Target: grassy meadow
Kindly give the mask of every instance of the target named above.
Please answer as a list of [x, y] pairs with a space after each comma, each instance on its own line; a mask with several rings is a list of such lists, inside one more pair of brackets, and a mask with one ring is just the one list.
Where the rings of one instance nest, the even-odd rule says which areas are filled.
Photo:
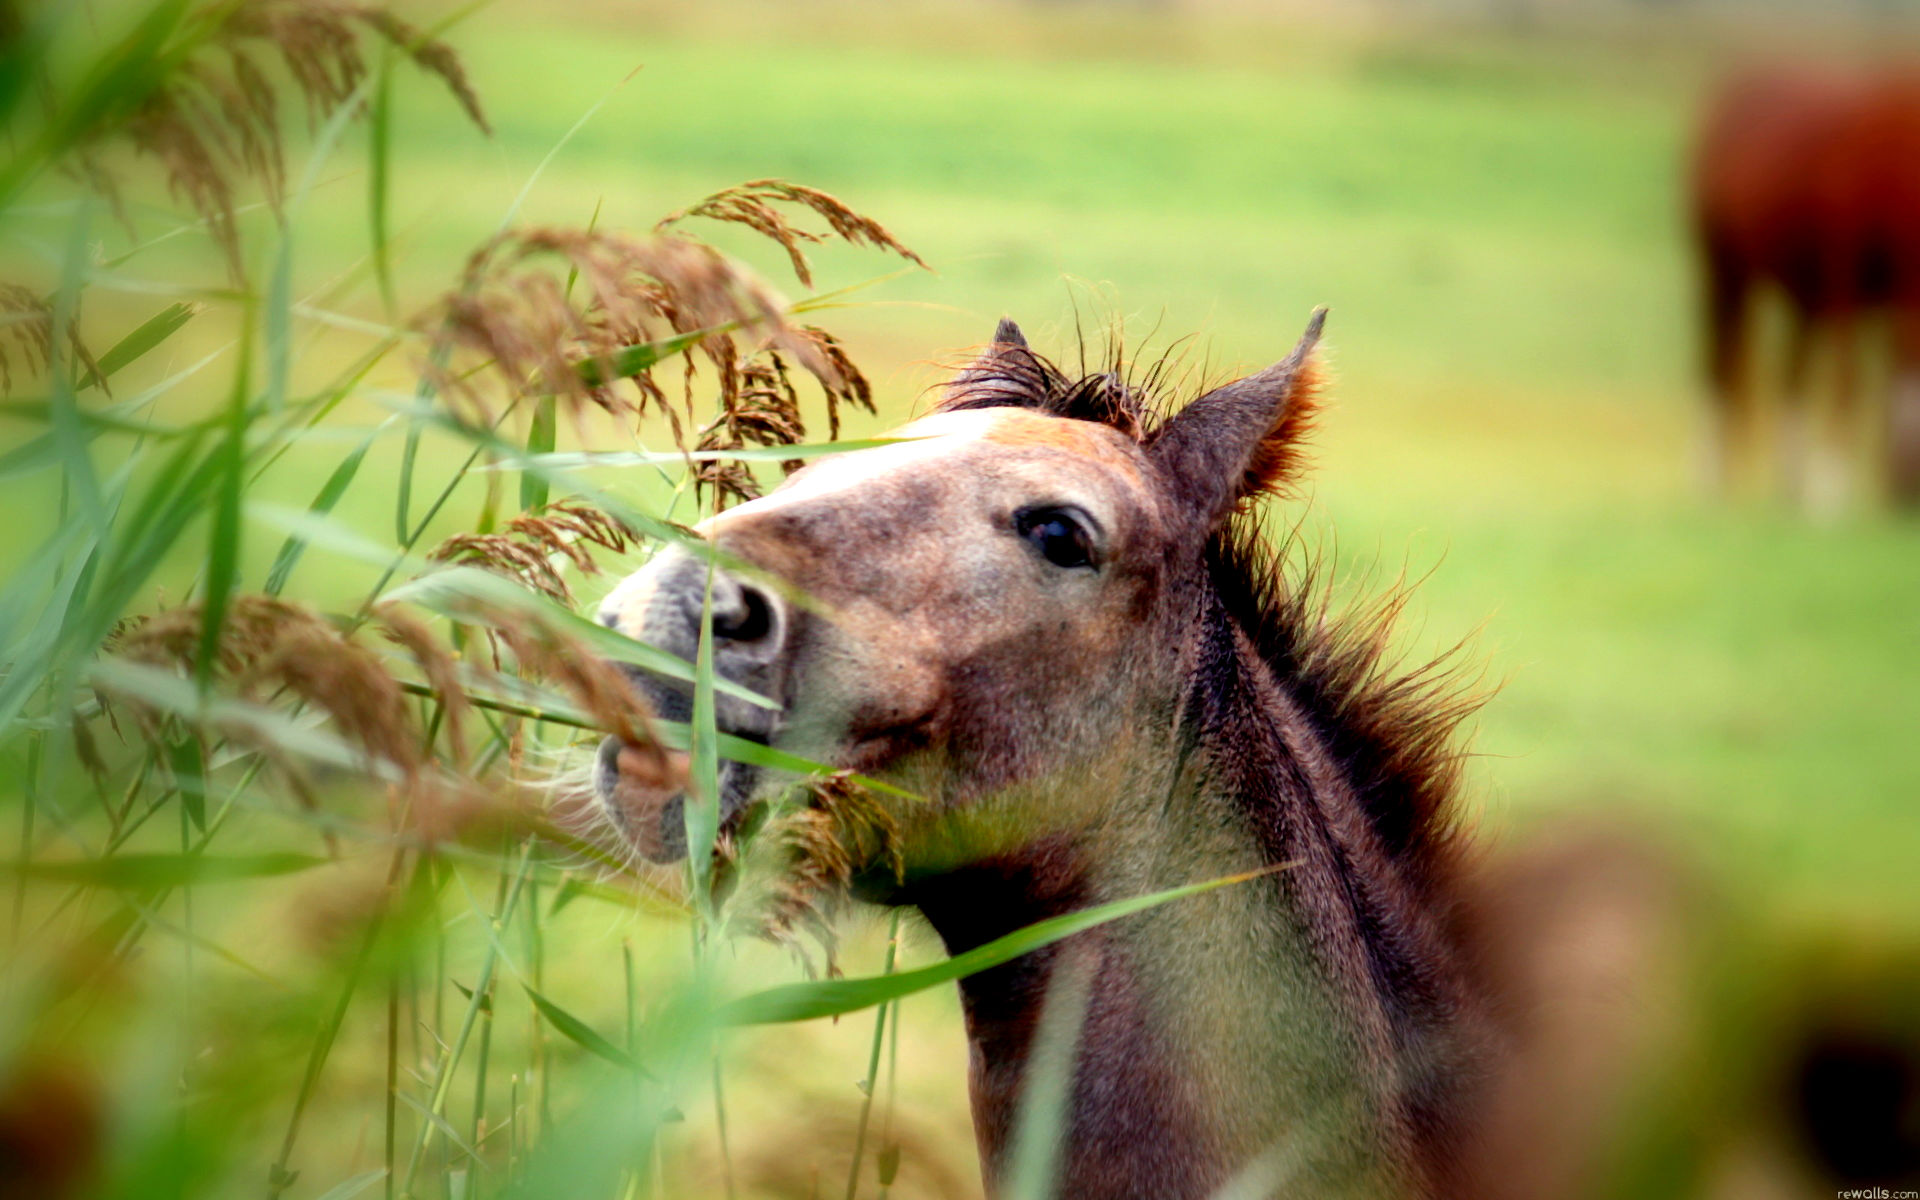
[[[526, 203], [535, 219], [640, 223], [737, 178], [779, 175], [858, 199], [934, 264], [876, 287], [846, 331], [881, 385], [882, 427], [917, 411], [944, 362], [1010, 314], [1054, 354], [1073, 354], [1076, 320], [1094, 334], [1118, 317], [1153, 353], [1175, 342], [1213, 377], [1278, 357], [1315, 303], [1329, 304], [1335, 405], [1321, 432], [1308, 528], [1332, 536], [1342, 559], [1387, 574], [1432, 572], [1415, 607], [1429, 645], [1472, 633], [1502, 691], [1480, 721], [1481, 803], [1495, 828], [1565, 805], [1650, 813], [1801, 903], [1896, 919], [1920, 909], [1920, 823], [1907, 819], [1920, 768], [1907, 746], [1920, 723], [1920, 614], [1907, 599], [1920, 581], [1920, 527], [1876, 514], [1815, 528], [1783, 506], [1728, 510], [1702, 500], [1692, 280], [1681, 221], [1680, 175], [1690, 116], [1714, 60], [1701, 50], [1136, 15], [1092, 9], [934, 9], [887, 15], [726, 9], [697, 18], [603, 6], [562, 24], [504, 7], [477, 21], [464, 48], [478, 86], [499, 79], [498, 137], [481, 142], [446, 104], [413, 105], [406, 139], [412, 210], [397, 217], [415, 269], [485, 235], [536, 162], [592, 104], [608, 98], [545, 172]], [[846, 250], [824, 257], [823, 288], [872, 276], [872, 259]], [[351, 254], [360, 218], [350, 203], [314, 232]]]
[[[1815, 525], [1779, 502], [1705, 499], [1691, 272], [1681, 221], [1681, 162], [1693, 110], [1719, 62], [1709, 42], [1641, 28], [1597, 38], [1108, 5], [544, 5], [505, 0], [473, 11], [401, 10], [456, 49], [494, 131], [483, 137], [435, 77], [395, 67], [376, 150], [368, 120], [302, 126], [288, 100], [288, 235], [264, 205], [238, 215], [250, 280], [286, 320], [287, 398], [338, 394], [249, 485], [232, 539], [234, 594], [262, 589], [290, 528], [311, 538], [283, 594], [326, 613], [356, 613], [412, 521], [418, 550], [518, 512], [521, 471], [463, 471], [478, 435], [406, 418], [433, 341], [414, 315], [457, 287], [469, 254], [504, 225], [635, 230], [740, 180], [784, 178], [826, 190], [881, 222], [932, 267], [837, 243], [812, 249], [818, 294], [863, 285], [819, 314], [873, 381], [878, 413], [852, 415], [842, 437], [872, 436], [922, 409], [946, 365], [1008, 315], [1058, 358], [1120, 326], [1139, 356], [1176, 352], [1212, 380], [1282, 356], [1315, 304], [1327, 304], [1333, 384], [1308, 503], [1285, 510], [1358, 588], [1414, 574], [1408, 654], [1430, 654], [1466, 637], [1498, 691], [1478, 719], [1467, 804], [1495, 846], [1565, 817], [1643, 829], [1698, 867], [1753, 928], [1837, 928], [1898, 944], [1920, 938], [1920, 521], [1867, 510]], [[94, 782], [76, 763], [66, 708], [28, 709], [0, 747], [10, 777], [0, 848], [13, 864], [0, 1070], [54, 1072], [35, 1094], [86, 1130], [82, 1194], [146, 1196], [846, 1195], [857, 1128], [870, 1119], [857, 1195], [978, 1196], [957, 1000], [935, 987], [872, 1012], [726, 1033], [688, 1013], [803, 975], [787, 951], [696, 935], [679, 901], [504, 829], [465, 830], [395, 896], [414, 920], [369, 923], [367, 911], [414, 844], [370, 835], [389, 818], [382, 790], [324, 771], [295, 797], [261, 787], [244, 751], [211, 755], [128, 842], [159, 876], [35, 874], [34, 862], [99, 861], [108, 811], [178, 765], [89, 713], [109, 762]], [[218, 420], [230, 401], [240, 304], [216, 250], [150, 164], [128, 160], [129, 230], [52, 172], [7, 202], [0, 278], [55, 291], [75, 253], [88, 264], [79, 331], [99, 351], [175, 299], [203, 309], [115, 383], [114, 403], [217, 354], [139, 415], [169, 425]], [[17, 362], [0, 457], [51, 432], [59, 469], [0, 471], [0, 559], [12, 579], [44, 570], [39, 547], [83, 510], [72, 454], [140, 486], [165, 478], [169, 443], [115, 428], [72, 451], [79, 424], [41, 415]], [[210, 498], [122, 606], [147, 614], [206, 594], [218, 504]], [[678, 469], [591, 467], [577, 478], [643, 514], [694, 519]], [[153, 866], [199, 855], [214, 811], [223, 856], [322, 855], [327, 866], [225, 882]], [[477, 743], [501, 761], [580, 752], [582, 731], [491, 713]], [[667, 449], [666, 425], [558, 420], [557, 449]], [[779, 249], [734, 226], [688, 226], [801, 301]], [[851, 976], [881, 971], [887, 918], [862, 912], [844, 919], [839, 967]], [[271, 506], [306, 508], [362, 442], [368, 449], [319, 535]], [[54, 612], [78, 555], [49, 576], [48, 608], [0, 607], [16, 649]], [[384, 173], [391, 296], [382, 295], [368, 210], [371, 171]], [[582, 610], [640, 557], [626, 551], [572, 586]], [[938, 943], [908, 920], [900, 963], [937, 961]], [[414, 428], [410, 513], [395, 520]], [[643, 1083], [614, 1063], [629, 1054], [655, 1066]], [[77, 412], [110, 403], [84, 389], [67, 398]], [[646, 1154], [625, 1124], [644, 1109]]]

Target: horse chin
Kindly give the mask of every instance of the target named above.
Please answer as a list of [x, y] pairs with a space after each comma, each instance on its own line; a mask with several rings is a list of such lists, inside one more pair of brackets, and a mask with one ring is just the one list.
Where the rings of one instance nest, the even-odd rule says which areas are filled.
[[[687, 857], [685, 814], [688, 755], [672, 751], [665, 756], [666, 769], [661, 769], [661, 759], [611, 737], [602, 742], [597, 757], [594, 784], [600, 806], [627, 841], [647, 860], [665, 865]], [[722, 830], [738, 824], [759, 782], [759, 770], [747, 764], [724, 760], [718, 765]]]

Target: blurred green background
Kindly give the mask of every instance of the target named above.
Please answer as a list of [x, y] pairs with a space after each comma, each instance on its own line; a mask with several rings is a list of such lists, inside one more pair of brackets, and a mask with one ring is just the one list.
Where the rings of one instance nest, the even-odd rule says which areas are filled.
[[[1494, 849], [1566, 816], [1642, 829], [1723, 888], [1746, 924], [1920, 938], [1920, 520], [1870, 510], [1815, 524], [1781, 502], [1709, 500], [1698, 476], [1705, 443], [1691, 264], [1682, 218], [1684, 149], [1702, 97], [1733, 59], [1811, 40], [1838, 54], [1888, 36], [1866, 16], [1781, 7], [1762, 19], [1701, 5], [1506, 6], [1178, 4], [533, 3], [499, 0], [450, 30], [496, 131], [480, 137], [432, 81], [396, 76], [393, 217], [400, 313], [442, 294], [520, 196], [519, 221], [646, 230], [662, 215], [745, 178], [782, 177], [826, 189], [880, 220], [931, 264], [859, 291], [832, 323], [875, 381], [882, 416], [853, 425], [857, 437], [918, 412], [954, 357], [1011, 315], [1040, 350], [1069, 359], [1117, 325], [1141, 357], [1176, 351], [1215, 380], [1284, 354], [1314, 304], [1328, 304], [1332, 386], [1308, 502], [1283, 508], [1358, 588], [1415, 575], [1407, 654], [1432, 654], [1465, 637], [1498, 691], [1479, 717], [1466, 803]], [[837, 1182], [870, 1027], [854, 1020], [741, 1036], [729, 1051], [737, 1170]], [[331, 375], [391, 320], [368, 274], [364, 131], [351, 129], [293, 227], [301, 377]], [[905, 1002], [899, 1134], [924, 1194], [976, 1194], [957, 1005], [944, 990]], [[621, 943], [670, 954], [685, 929], [578, 905], [545, 930], [549, 991], [608, 1028], [618, 1024]], [[312, 1173], [289, 1194], [316, 1197], [372, 1155], [368, 1097], [381, 1089], [377, 1032], [363, 1029], [329, 1070], [304, 1142]], [[219, 277], [207, 245], [185, 236], [90, 295], [87, 322], [117, 330], [151, 314], [156, 281]], [[288, 964], [314, 895], [295, 888], [262, 905], [200, 914], [205, 935], [270, 967]], [[0, 562], [18, 561], [44, 531], [37, 483], [4, 481]], [[322, 604], [357, 594], [365, 573], [315, 550], [301, 568], [299, 594]], [[815, 255], [821, 291], [870, 280], [892, 260], [832, 247]], [[375, 537], [388, 537], [389, 496], [351, 493], [339, 513]], [[274, 493], [305, 504], [338, 455], [278, 471]], [[40, 262], [62, 226], [27, 215], [7, 253]], [[772, 950], [734, 948], [729, 968], [748, 981], [791, 972]], [[168, 345], [176, 367], [218, 346], [223, 334], [206, 322]], [[700, 231], [782, 279], [779, 257], [721, 227]], [[848, 970], [874, 968], [878, 933], [855, 920]], [[257, 578], [283, 531], [250, 531], [246, 566]], [[369, 477], [390, 477], [400, 451], [393, 438], [375, 445]], [[427, 462], [448, 469], [465, 447], [428, 437]], [[305, 1048], [292, 1037], [261, 1056], [292, 1070]], [[277, 1133], [278, 1095], [261, 1099], [263, 1145]], [[356, 399], [338, 423], [363, 426], [383, 413]], [[648, 481], [605, 473], [602, 482], [647, 497]], [[454, 929], [456, 958], [483, 942], [472, 927]], [[401, 362], [374, 383], [411, 387]], [[152, 233], [179, 218], [138, 211]], [[451, 509], [435, 536], [466, 527]]]
[[[483, 142], [436, 96], [402, 107], [406, 191], [397, 198], [408, 290], [429, 294], [451, 259], [491, 230], [537, 160], [598, 103], [526, 199], [530, 219], [637, 226], [743, 177], [783, 176], [831, 190], [877, 216], [934, 265], [860, 294], [875, 304], [839, 321], [878, 382], [886, 425], [917, 411], [945, 362], [1008, 314], [1056, 356], [1118, 319], [1149, 354], [1174, 344], [1215, 378], [1280, 356], [1314, 304], [1329, 304], [1333, 405], [1321, 431], [1305, 527], [1355, 569], [1427, 575], [1414, 606], [1422, 650], [1471, 634], [1500, 691], [1481, 718], [1472, 800], [1495, 832], [1562, 808], [1645, 815], [1772, 901], [1903, 926], [1920, 920], [1920, 524], [1867, 512], [1831, 526], [1811, 525], [1785, 504], [1724, 505], [1705, 500], [1703, 395], [1681, 180], [1694, 111], [1727, 60], [1727, 30], [1673, 11], [1518, 29], [1385, 5], [1361, 11], [1087, 5], [583, 5], [565, 12], [497, 6], [469, 23], [459, 41], [499, 132]], [[355, 255], [364, 226], [353, 181], [313, 225], [312, 269]], [[825, 252], [820, 286], [857, 282], [880, 270], [871, 255]]]

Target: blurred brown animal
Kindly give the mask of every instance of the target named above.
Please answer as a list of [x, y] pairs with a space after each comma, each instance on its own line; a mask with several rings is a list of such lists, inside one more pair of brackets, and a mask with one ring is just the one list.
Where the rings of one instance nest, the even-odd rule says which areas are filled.
[[[1708, 366], [1716, 415], [1717, 466], [1724, 485], [1740, 474], [1757, 443], [1761, 419], [1750, 374], [1757, 294], [1773, 288], [1784, 297], [1789, 317], [1779, 449], [1789, 485], [1810, 508], [1831, 510], [1844, 504], [1855, 487], [1855, 450], [1862, 438], [1862, 324], [1884, 315], [1893, 373], [1878, 428], [1869, 437], [1885, 447], [1886, 487], [1897, 503], [1920, 502], [1920, 71], [1828, 72], [1798, 69], [1751, 73], [1732, 82], [1710, 108], [1692, 162], [1692, 217], [1704, 268]], [[1816, 341], [1830, 345], [1835, 376], [1822, 421], [1816, 421], [1807, 379]]]
[[1472, 1104], [1465, 1176], [1474, 1200], [1650, 1200], [1787, 1200], [1812, 1195], [1889, 1194], [1920, 1187], [1920, 944], [1885, 930], [1777, 919], [1724, 887], [1670, 830], [1641, 821], [1567, 816], [1505, 839], [1479, 862], [1462, 894], [1464, 925], [1473, 932], [1481, 988], [1495, 1005], [1505, 1050]]

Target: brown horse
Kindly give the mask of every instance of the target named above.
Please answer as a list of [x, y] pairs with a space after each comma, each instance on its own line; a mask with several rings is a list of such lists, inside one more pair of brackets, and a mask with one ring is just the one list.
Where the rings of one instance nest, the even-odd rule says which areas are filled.
[[[1899, 502], [1920, 501], [1920, 75], [1895, 71], [1872, 75], [1792, 71], [1749, 75], [1733, 83], [1711, 108], [1695, 151], [1692, 175], [1693, 220], [1704, 268], [1709, 372], [1713, 386], [1722, 477], [1731, 480], [1755, 446], [1760, 417], [1749, 375], [1756, 295], [1774, 288], [1785, 300], [1790, 320], [1781, 423], [1781, 455], [1792, 488], [1813, 509], [1832, 509], [1848, 501], [1852, 460], [1863, 432], [1886, 446], [1887, 487]], [[1894, 372], [1882, 430], [1862, 430], [1860, 324], [1876, 314], [1886, 316]], [[1814, 422], [1807, 380], [1815, 342], [1830, 344], [1836, 374], [1823, 421]]]
[[[1158, 419], [1114, 373], [1071, 379], [1033, 352], [1009, 321], [932, 414], [901, 429], [897, 444], [817, 461], [767, 496], [707, 520], [698, 532], [756, 576], [711, 570], [701, 556], [669, 549], [613, 592], [600, 618], [625, 633], [692, 658], [704, 606], [711, 614], [717, 670], [783, 704], [780, 714], [721, 699], [719, 722], [730, 732], [896, 782], [922, 799], [894, 806], [902, 874], [873, 869], [864, 885], [881, 902], [917, 906], [955, 954], [1049, 916], [1184, 883], [1285, 863], [1284, 871], [1105, 925], [962, 982], [977, 1138], [990, 1187], [1003, 1178], [1042, 1008], [1056, 979], [1075, 978], [1085, 1001], [1059, 1163], [1059, 1194], [1077, 1197], [1203, 1197], [1230, 1181], [1259, 1195], [1424, 1196], [1460, 1193], [1461, 1126], [1486, 1048], [1481, 1011], [1452, 928], [1454, 727], [1469, 706], [1427, 672], [1398, 676], [1381, 665], [1382, 623], [1335, 621], [1314, 589], [1285, 574], [1249, 510], [1294, 479], [1311, 406], [1318, 313], [1292, 356]], [[684, 855], [683, 801], [611, 742], [601, 753], [600, 795], [614, 822], [650, 858]], [[721, 816], [732, 822], [776, 784], [749, 766], [725, 765]], [[640, 682], [663, 713], [685, 715], [689, 699], [666, 681]]]

